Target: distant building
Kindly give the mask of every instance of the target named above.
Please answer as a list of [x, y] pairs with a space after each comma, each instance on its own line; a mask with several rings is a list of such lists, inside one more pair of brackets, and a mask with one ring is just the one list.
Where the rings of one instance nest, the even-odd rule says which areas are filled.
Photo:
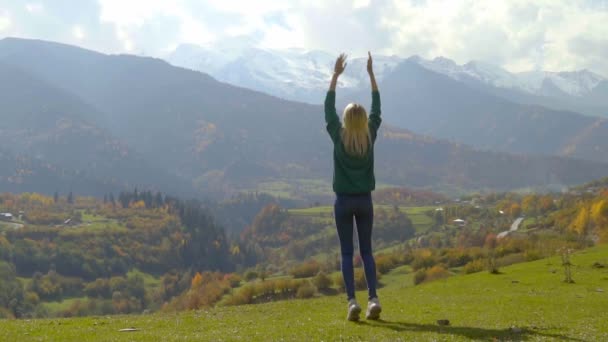
[[13, 215], [10, 213], [0, 213], [0, 220], [7, 221], [12, 221], [13, 219]]
[[460, 226], [464, 226], [466, 225], [466, 221], [465, 221], [461, 219], [456, 219], [452, 221], [454, 222], [453, 223]]

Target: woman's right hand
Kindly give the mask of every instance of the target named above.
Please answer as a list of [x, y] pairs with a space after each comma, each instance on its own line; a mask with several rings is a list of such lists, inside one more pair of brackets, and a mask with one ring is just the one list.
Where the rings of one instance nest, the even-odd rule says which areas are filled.
[[334, 72], [334, 74], [339, 76], [345, 69], [347, 64], [346, 61], [347, 55], [343, 53], [337, 58], [337, 59], [335, 63]]
[[367, 70], [368, 74], [372, 75], [373, 73], [373, 63], [371, 54], [368, 50], [368, 53]]

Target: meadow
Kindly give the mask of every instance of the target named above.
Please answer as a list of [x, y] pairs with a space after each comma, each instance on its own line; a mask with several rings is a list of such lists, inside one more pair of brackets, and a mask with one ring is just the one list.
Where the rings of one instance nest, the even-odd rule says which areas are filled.
[[[382, 319], [378, 321], [349, 322], [345, 320], [345, 301], [342, 295], [309, 299], [281, 301], [262, 304], [220, 307], [176, 313], [161, 313], [146, 315], [123, 315], [79, 318], [0, 321], [0, 341], [142, 341], [159, 340], [168, 341], [197, 340], [221, 341], [246, 340], [275, 340], [298, 341], [308, 340], [377, 341], [464, 341], [471, 340], [494, 341], [603, 341], [608, 339], [605, 310], [608, 305], [608, 245], [603, 245], [576, 252], [572, 257], [574, 284], [564, 283], [560, 257], [554, 257], [510, 266], [501, 269], [499, 274], [480, 273], [460, 275], [416, 286], [412, 286], [412, 275], [407, 267], [396, 268], [382, 278], [384, 286], [379, 292], [383, 305]], [[449, 325], [438, 325], [437, 320], [449, 320]], [[357, 292], [360, 301], [365, 300], [365, 293]], [[133, 332], [119, 332], [126, 328], [135, 328]]]

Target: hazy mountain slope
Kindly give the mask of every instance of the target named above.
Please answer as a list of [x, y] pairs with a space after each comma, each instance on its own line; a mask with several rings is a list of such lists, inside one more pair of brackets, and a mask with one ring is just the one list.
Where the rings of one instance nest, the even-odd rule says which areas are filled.
[[56, 191], [64, 195], [71, 191], [75, 193], [100, 196], [112, 192], [116, 193], [124, 189], [123, 185], [91, 178], [85, 173], [62, 168], [48, 162], [35, 159], [20, 155], [16, 155], [0, 148], [0, 188], [2, 192], [35, 192], [52, 194]]
[[[322, 107], [293, 102], [219, 82], [207, 75], [173, 66], [160, 60], [131, 56], [111, 56], [54, 43], [12, 39], [0, 41], [0, 61], [23, 68], [57, 87], [68, 91], [93, 106], [98, 113], [96, 120], [153, 164], [192, 181], [195, 187], [207, 193], [223, 194], [237, 188], [253, 187], [261, 181], [312, 178], [331, 179], [331, 143], [326, 133]], [[468, 147], [431, 139], [390, 127], [390, 118], [395, 112], [389, 105], [377, 149], [377, 172], [379, 181], [390, 184], [434, 187], [449, 186], [459, 188], [508, 188], [579, 183], [608, 174], [608, 165], [557, 158], [530, 158], [499, 153], [479, 152]], [[395, 94], [383, 91], [383, 102]]]
[[[571, 156], [604, 162], [608, 161], [608, 140], [599, 137], [608, 136], [608, 119], [583, 116], [572, 112], [550, 110], [541, 106], [517, 104], [502, 98], [478, 91], [446, 76], [430, 71], [411, 61], [405, 61], [381, 82], [384, 109], [386, 120], [396, 125], [408, 128], [416, 132], [460, 142], [481, 148], [524, 153]], [[360, 93], [353, 98], [364, 103], [368, 102], [368, 91]]]
[[84, 178], [102, 183], [113, 183], [114, 187], [153, 186], [161, 186], [167, 181], [176, 189], [185, 187], [169, 177], [165, 172], [151, 168], [149, 164], [124, 144], [96, 124], [93, 120], [100, 115], [97, 111], [72, 95], [32, 76], [18, 68], [0, 63], [0, 102], [3, 106], [0, 110], [0, 146], [7, 151], [38, 160], [44, 164], [55, 165], [56, 168], [79, 174]]

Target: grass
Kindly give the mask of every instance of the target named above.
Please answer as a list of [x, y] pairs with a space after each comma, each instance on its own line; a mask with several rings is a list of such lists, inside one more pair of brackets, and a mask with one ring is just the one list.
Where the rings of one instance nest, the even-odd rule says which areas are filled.
[[142, 277], [143, 279], [146, 290], [151, 290], [160, 287], [161, 283], [161, 278], [148, 273], [143, 272], [137, 269], [133, 269], [128, 272], [127, 273], [127, 277], [138, 276]]
[[[399, 209], [401, 212], [405, 212], [412, 221], [417, 233], [422, 233], [427, 231], [433, 225], [433, 219], [426, 215], [426, 211], [435, 209], [435, 207], [428, 206], [414, 207], [410, 207], [400, 206]], [[331, 224], [333, 221], [333, 206], [317, 206], [317, 207], [294, 209], [289, 209], [289, 214], [297, 216], [312, 216], [322, 218], [330, 218]], [[375, 211], [382, 210], [388, 211], [393, 210], [393, 206], [387, 205], [375, 205], [374, 207]]]
[[84, 297], [66, 298], [61, 301], [57, 301], [45, 302], [43, 304], [46, 309], [51, 313], [54, 313], [62, 311], [67, 309], [73, 304], [77, 301], [85, 301], [88, 299], [86, 296]]
[[[608, 260], [608, 245], [581, 251], [573, 255], [575, 285], [564, 283], [559, 257], [505, 267], [498, 276], [485, 272], [458, 276], [414, 287], [411, 284], [411, 273], [407, 267], [399, 267], [383, 277], [384, 287], [378, 291], [383, 304], [382, 320], [353, 323], [345, 320], [345, 301], [342, 295], [338, 296], [231, 307], [222, 307], [178, 313], [57, 319], [0, 321], [0, 340], [69, 341], [138, 341], [161, 340], [165, 341], [198, 340], [220, 341], [255, 340], [265, 341], [274, 340], [302, 341], [307, 340], [442, 341], [493, 340], [542, 341], [608, 341], [608, 327], [605, 314], [608, 303], [608, 269], [591, 267], [594, 262]], [[450, 320], [450, 326], [440, 326], [435, 322], [441, 319]], [[118, 329], [135, 327], [140, 331], [125, 333]], [[358, 292], [358, 298], [365, 298], [364, 292]]]

